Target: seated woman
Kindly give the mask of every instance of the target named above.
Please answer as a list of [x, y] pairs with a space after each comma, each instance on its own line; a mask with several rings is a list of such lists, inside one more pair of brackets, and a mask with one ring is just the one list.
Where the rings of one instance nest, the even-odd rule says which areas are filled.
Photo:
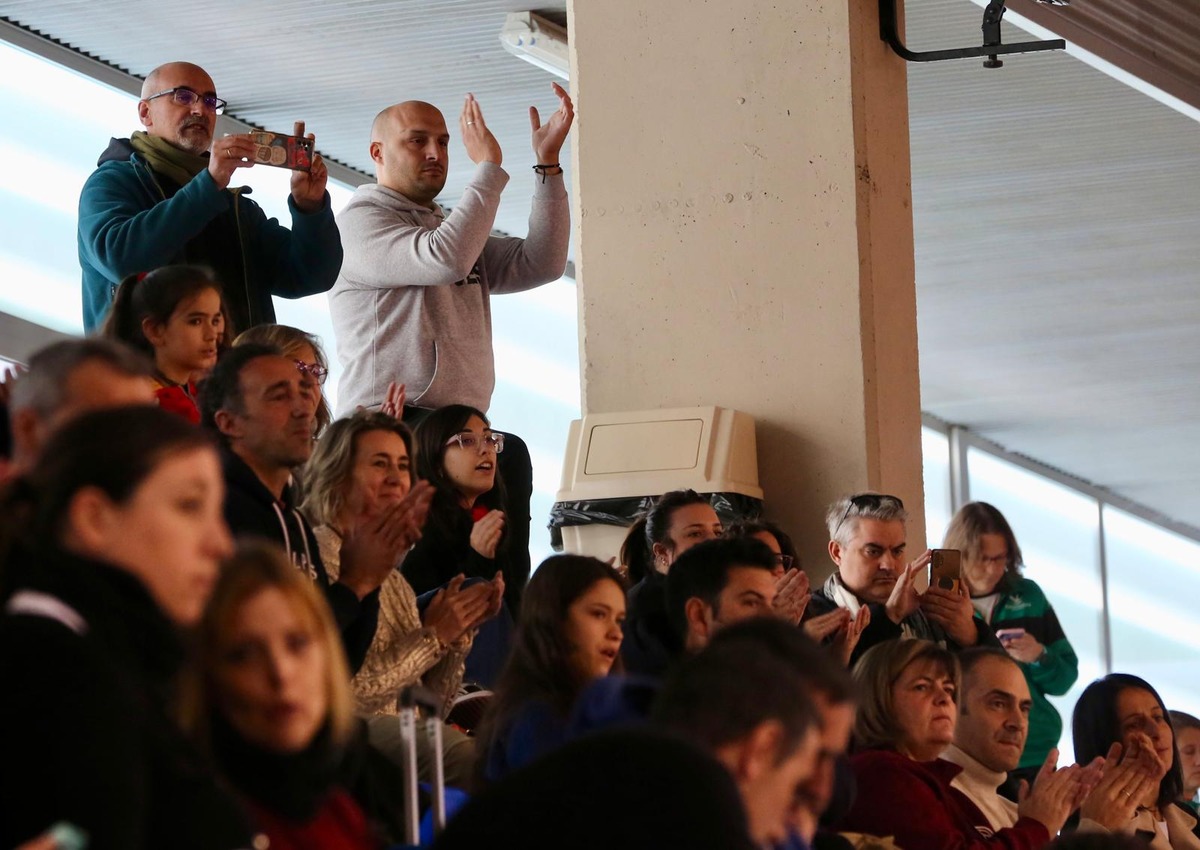
[[513, 618], [524, 581], [523, 565], [510, 557], [504, 487], [497, 470], [497, 458], [504, 448], [504, 435], [493, 432], [483, 413], [468, 406], [452, 405], [434, 411], [422, 420], [416, 431], [416, 473], [435, 488], [423, 535], [404, 560], [400, 569], [418, 595], [427, 594], [460, 577], [489, 580], [502, 589], [505, 605], [477, 639], [467, 662], [465, 680], [491, 688], [508, 655]]
[[[476, 629], [499, 611], [503, 584], [484, 582], [465, 588], [456, 580], [432, 600], [424, 612], [419, 611], [415, 592], [398, 569], [390, 574], [381, 587], [378, 626], [363, 664], [351, 682], [359, 715], [367, 717], [372, 743], [399, 762], [398, 693], [407, 686], [420, 683], [440, 697], [443, 717], [457, 694]], [[301, 509], [313, 525], [323, 561], [332, 581], [338, 577], [343, 539], [363, 523], [374, 521], [408, 494], [413, 484], [411, 435], [404, 424], [384, 413], [360, 412], [332, 423], [318, 444], [303, 474], [309, 490]], [[449, 785], [463, 785], [470, 777], [475, 754], [471, 739], [449, 726], [444, 735], [446, 777]], [[423, 749], [419, 760], [423, 768], [428, 765], [430, 753]]]
[[478, 735], [479, 773], [484, 782], [493, 782], [562, 744], [566, 738], [569, 718], [579, 696], [588, 685], [618, 668], [625, 608], [625, 589], [618, 572], [597, 559], [570, 554], [547, 558], [529, 580], [509, 660], [495, 688], [495, 695]]
[[660, 677], [675, 657], [682, 651], [680, 637], [668, 617], [666, 602], [666, 575], [675, 558], [697, 543], [720, 537], [723, 532], [722, 524], [707, 498], [689, 489], [668, 492], [659, 497], [651, 508], [630, 527], [619, 556], [633, 585], [628, 594], [628, 617], [623, 655], [624, 662], [630, 672]]
[[211, 752], [218, 767], [238, 792], [258, 828], [267, 836], [271, 850], [299, 850], [310, 847], [334, 847], [349, 850], [377, 850], [381, 845], [351, 794], [337, 784], [338, 769], [355, 724], [347, 664], [336, 624], [321, 594], [276, 548], [263, 543], [238, 552], [223, 571], [198, 629], [196, 667], [186, 684], [183, 709], [185, 724]]
[[[1029, 850], [1042, 847], [1061, 827], [1072, 808], [1047, 804], [1039, 795], [1029, 795], [1020, 805], [1017, 824], [993, 833], [985, 816], [967, 797], [949, 784], [962, 768], [938, 757], [953, 738], [957, 717], [955, 700], [959, 667], [953, 654], [931, 642], [913, 639], [888, 641], [871, 648], [857, 662], [852, 673], [860, 688], [860, 706], [854, 729], [854, 753], [849, 760], [858, 786], [856, 801], [838, 827], [839, 831], [894, 838], [897, 846], [914, 850], [964, 850], [968, 848], [999, 848]], [[1063, 777], [1064, 781], [1078, 768], [1068, 768]]]
[[1175, 805], [1183, 790], [1181, 762], [1170, 716], [1156, 690], [1144, 680], [1134, 675], [1114, 673], [1091, 683], [1078, 698], [1072, 718], [1073, 741], [1077, 760], [1107, 757], [1104, 776], [1080, 809], [1079, 831], [1102, 831], [1135, 835], [1155, 850], [1198, 850], [1200, 841], [1193, 833], [1198, 819], [1182, 806]]
[[967, 503], [957, 512], [946, 531], [943, 547], [962, 551], [962, 576], [978, 615], [993, 628], [1006, 651], [1019, 663], [1033, 698], [1026, 744], [1017, 770], [1010, 774], [1010, 778], [1031, 780], [1062, 736], [1063, 726], [1060, 715], [1046, 697], [1065, 695], [1078, 678], [1078, 659], [1048, 599], [1036, 583], [1020, 574], [1023, 567], [1022, 553], [1010, 525], [1000, 511], [986, 502]]
[[0, 754], [0, 847], [13, 847], [63, 822], [84, 831], [95, 849], [148, 850], [167, 847], [218, 850], [251, 846], [253, 833], [239, 806], [223, 789], [169, 715], [166, 699], [185, 655], [180, 630], [196, 624], [232, 542], [222, 517], [223, 484], [218, 456], [210, 437], [178, 416], [147, 405], [81, 414], [52, 437], [28, 476], [11, 483], [0, 512], [8, 544], [0, 558], [11, 593], [0, 618]]

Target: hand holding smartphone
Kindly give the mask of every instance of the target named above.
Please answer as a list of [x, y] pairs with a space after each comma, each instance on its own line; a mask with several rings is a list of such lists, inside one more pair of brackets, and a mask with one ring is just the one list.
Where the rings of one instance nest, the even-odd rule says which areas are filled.
[[1006, 643], [1015, 639], [1022, 637], [1026, 634], [1026, 630], [1022, 628], [1010, 628], [1008, 629], [1001, 629], [996, 632], [996, 636], [1002, 643]]
[[953, 549], [933, 549], [927, 568], [929, 586], [953, 592], [960, 592], [961, 586], [961, 551]]

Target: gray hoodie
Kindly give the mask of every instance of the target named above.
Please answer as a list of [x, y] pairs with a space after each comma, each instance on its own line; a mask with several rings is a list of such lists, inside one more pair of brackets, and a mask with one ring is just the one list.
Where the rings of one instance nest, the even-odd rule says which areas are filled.
[[361, 185], [337, 219], [345, 253], [340, 275], [328, 296], [340, 363], [344, 371], [339, 387], [339, 415], [361, 405], [372, 409], [382, 403], [390, 380], [406, 384], [408, 403], [434, 408], [454, 403], [467, 404], [487, 412], [495, 382], [489, 294], [519, 292], [560, 278], [565, 268], [570, 228], [569, 205], [562, 176], [536, 177], [527, 239], [490, 236], [501, 193], [510, 178], [500, 166], [485, 162], [478, 165], [457, 206], [447, 215], [439, 206], [432, 210], [378, 184]]

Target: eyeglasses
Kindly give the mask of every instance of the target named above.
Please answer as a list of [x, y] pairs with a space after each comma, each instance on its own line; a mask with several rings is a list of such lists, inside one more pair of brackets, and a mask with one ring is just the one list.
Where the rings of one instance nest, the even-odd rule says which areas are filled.
[[886, 503], [894, 503], [899, 509], [903, 510], [903, 502], [897, 497], [884, 494], [865, 493], [855, 495], [850, 497], [847, 506], [832, 535], [835, 539], [838, 531], [847, 519], [852, 508], [856, 508], [860, 511], [865, 510], [874, 510], [880, 508]]
[[781, 566], [784, 571], [790, 570], [795, 560], [793, 556], [781, 553], [774, 555], [775, 562]]
[[187, 87], [177, 87], [154, 94], [142, 99], [147, 102], [160, 97], [171, 96], [173, 102], [181, 106], [189, 107], [198, 101], [202, 103], [204, 107], [218, 115], [222, 115], [228, 102], [212, 94], [202, 95]]
[[493, 450], [498, 454], [502, 452], [504, 447], [504, 434], [495, 432], [488, 432], [481, 437], [471, 433], [458, 433], [451, 436], [444, 446], [448, 447], [453, 444], [457, 444], [461, 448], [468, 451], [477, 450], [482, 444]]
[[298, 359], [294, 361], [298, 372], [311, 378], [319, 384], [323, 385], [328, 375], [328, 369], [316, 363], [307, 363]]

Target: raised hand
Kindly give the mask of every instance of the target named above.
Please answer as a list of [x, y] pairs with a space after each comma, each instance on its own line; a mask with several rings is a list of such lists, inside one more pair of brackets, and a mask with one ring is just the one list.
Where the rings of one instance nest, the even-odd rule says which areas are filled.
[[389, 382], [385, 398], [381, 405], [381, 412], [398, 420], [402, 419], [406, 397], [406, 387], [404, 383]]
[[961, 646], [971, 646], [978, 642], [978, 633], [974, 621], [974, 609], [968, 597], [962, 592], [949, 590], [931, 585], [921, 599], [920, 606], [929, 619], [942, 627], [951, 638]]
[[498, 142], [485, 123], [480, 107], [473, 94], [468, 93], [460, 118], [460, 129], [467, 153], [472, 162], [478, 164], [484, 161], [502, 165], [502, 151]]
[[[1105, 759], [1102, 776], [1083, 801], [1080, 809], [1081, 817], [1093, 820], [1111, 831], [1119, 831], [1126, 827], [1135, 814], [1143, 798], [1158, 788], [1160, 777], [1155, 775], [1156, 766], [1140, 752], [1141, 748], [1135, 744], [1122, 756], [1122, 745], [1114, 742]], [[1152, 747], [1149, 755], [1154, 756]]]
[[850, 667], [850, 660], [865, 628], [869, 625], [871, 617], [869, 606], [863, 605], [853, 619], [848, 621], [837, 633], [833, 642], [833, 646], [844, 666]]
[[563, 87], [556, 83], [552, 83], [552, 88], [560, 103], [559, 107], [542, 125], [538, 109], [532, 105], [529, 109], [529, 113], [532, 135], [532, 144], [538, 164], [548, 165], [559, 163], [559, 155], [574, 118], [574, 108], [570, 97]]
[[470, 537], [470, 546], [478, 553], [487, 559], [494, 559], [496, 551], [504, 530], [505, 516], [501, 510], [492, 510], [474, 523]]
[[1060, 832], [1070, 814], [1078, 807], [1086, 792], [1084, 768], [1078, 765], [1073, 765], [1057, 770], [1058, 749], [1052, 749], [1039, 771], [1032, 788], [1023, 780], [1019, 790], [1018, 814], [1036, 820], [1044, 825], [1052, 838]]
[[435, 488], [427, 482], [420, 481], [399, 501], [377, 516], [345, 530], [340, 551], [341, 571], [338, 581], [353, 590], [360, 599], [378, 588], [396, 568], [403, 556], [420, 537]]
[[819, 615], [803, 622], [802, 627], [806, 635], [817, 643], [823, 643], [829, 636], [846, 627], [852, 618], [848, 609], [839, 607], [825, 614]]
[[927, 550], [905, 568], [899, 575], [885, 606], [888, 617], [894, 623], [899, 624], [918, 609], [921, 600], [915, 589], [914, 584], [916, 578], [929, 562], [932, 555], [931, 550]]
[[774, 612], [780, 617], [795, 625], [800, 623], [811, 596], [809, 579], [803, 571], [793, 567], [776, 580], [776, 593], [773, 603]]
[[[328, 172], [321, 156], [314, 153], [310, 171], [292, 171], [290, 184], [292, 197], [297, 207], [303, 212], [309, 214], [319, 211], [323, 206], [328, 176]], [[305, 122], [299, 121], [294, 124], [294, 136], [304, 137]], [[314, 141], [315, 150], [315, 135], [309, 132], [307, 139]]]
[[489, 606], [492, 595], [492, 584], [488, 582], [477, 583], [463, 589], [464, 576], [459, 574], [434, 596], [427, 607], [423, 619], [423, 625], [432, 631], [445, 644], [454, 643], [475, 626]]
[[216, 140], [211, 147], [208, 172], [219, 189], [226, 189], [234, 171], [239, 168], [251, 168], [255, 163], [255, 155], [258, 146], [254, 142], [249, 134], [231, 134]]

